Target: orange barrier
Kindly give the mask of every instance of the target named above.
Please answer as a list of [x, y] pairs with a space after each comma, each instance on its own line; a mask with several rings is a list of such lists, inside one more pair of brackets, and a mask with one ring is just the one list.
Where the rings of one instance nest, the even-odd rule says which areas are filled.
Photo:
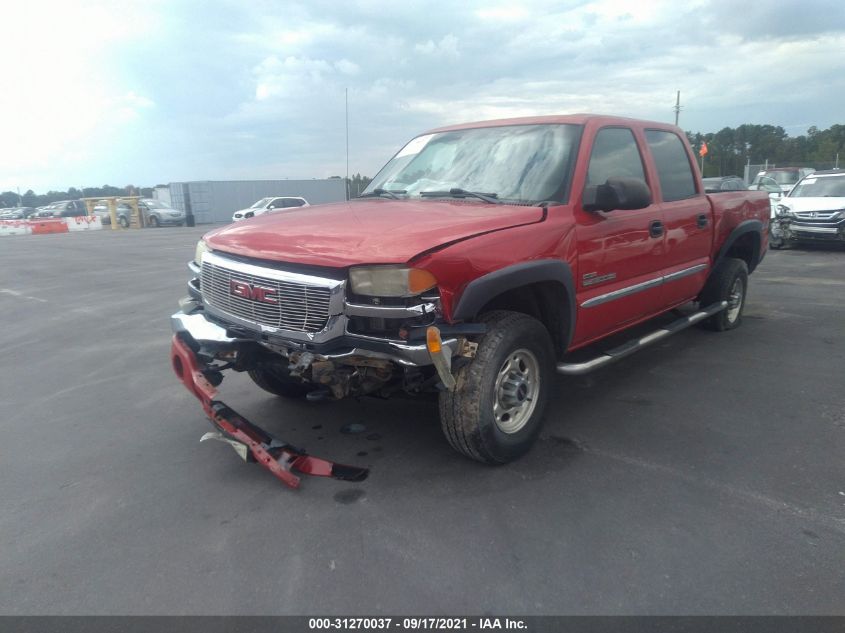
[[31, 230], [31, 234], [67, 233], [69, 229], [68, 225], [64, 218], [58, 218], [56, 219], [49, 219], [30, 221]]
[[28, 220], [0, 220], [0, 236], [8, 235], [46, 234], [96, 230], [102, 230], [102, 223], [100, 218], [95, 216], [79, 216], [77, 217], [55, 218], [47, 218]]

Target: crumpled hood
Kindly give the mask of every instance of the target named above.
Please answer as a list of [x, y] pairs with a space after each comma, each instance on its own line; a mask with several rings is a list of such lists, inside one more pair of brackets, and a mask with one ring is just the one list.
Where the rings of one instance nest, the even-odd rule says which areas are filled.
[[285, 213], [263, 215], [215, 230], [205, 236], [208, 245], [213, 249], [249, 257], [318, 266], [345, 267], [361, 264], [405, 263], [421, 252], [483, 233], [542, 221], [546, 212], [540, 207], [489, 204], [454, 200], [402, 200], [367, 199], [294, 209]]

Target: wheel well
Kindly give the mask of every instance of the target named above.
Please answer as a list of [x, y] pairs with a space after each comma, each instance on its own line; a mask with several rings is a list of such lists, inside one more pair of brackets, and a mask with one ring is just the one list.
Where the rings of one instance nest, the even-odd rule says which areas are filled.
[[500, 294], [491, 299], [478, 311], [478, 315], [494, 310], [506, 310], [526, 314], [540, 321], [546, 328], [552, 338], [557, 356], [561, 357], [569, 341], [569, 299], [564, 285], [558, 282], [550, 281], [542, 281], [511, 289]]
[[742, 259], [747, 265], [749, 272], [753, 271], [759, 259], [760, 241], [760, 237], [758, 233], [751, 231], [738, 237], [730, 247], [726, 254], [727, 257]]

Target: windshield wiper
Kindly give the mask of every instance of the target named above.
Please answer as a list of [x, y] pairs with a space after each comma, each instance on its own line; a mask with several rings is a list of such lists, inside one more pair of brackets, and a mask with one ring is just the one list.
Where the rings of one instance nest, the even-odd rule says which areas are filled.
[[439, 197], [450, 196], [462, 198], [468, 197], [472, 197], [480, 199], [488, 203], [495, 204], [500, 204], [503, 202], [498, 199], [498, 193], [483, 193], [470, 191], [459, 188], [452, 188], [447, 191], [426, 191], [420, 192], [420, 197]]
[[385, 196], [394, 199], [400, 199], [397, 194], [403, 194], [407, 193], [406, 190], [388, 190], [381, 188], [376, 188], [369, 192], [364, 193], [357, 196], [360, 198], [375, 196]]

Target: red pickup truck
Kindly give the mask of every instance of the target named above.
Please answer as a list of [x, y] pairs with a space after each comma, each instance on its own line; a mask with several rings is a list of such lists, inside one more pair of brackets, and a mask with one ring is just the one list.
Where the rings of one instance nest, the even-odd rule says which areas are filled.
[[[247, 446], [240, 452], [266, 464], [268, 459], [309, 472], [304, 452], [289, 446], [283, 460], [271, 450], [273, 441], [254, 427], [222, 424], [235, 414], [213, 399], [224, 368], [247, 372], [258, 386], [282, 397], [321, 400], [351, 396], [438, 393], [441, 424], [448, 442], [459, 452], [480, 462], [505, 463], [525, 453], [538, 435], [549, 394], [557, 388], [555, 374], [579, 374], [596, 369], [697, 322], [719, 331], [740, 325], [749, 276], [765, 255], [770, 211], [767, 193], [747, 191], [706, 195], [686, 135], [673, 125], [606, 116], [574, 115], [498, 120], [439, 128], [412, 139], [387, 164], [358, 199], [256, 218], [209, 232], [197, 246], [188, 296], [173, 319], [173, 369], [202, 403], [224, 440]], [[690, 302], [698, 307], [670, 324], [582, 362], [572, 362], [568, 353]]]

